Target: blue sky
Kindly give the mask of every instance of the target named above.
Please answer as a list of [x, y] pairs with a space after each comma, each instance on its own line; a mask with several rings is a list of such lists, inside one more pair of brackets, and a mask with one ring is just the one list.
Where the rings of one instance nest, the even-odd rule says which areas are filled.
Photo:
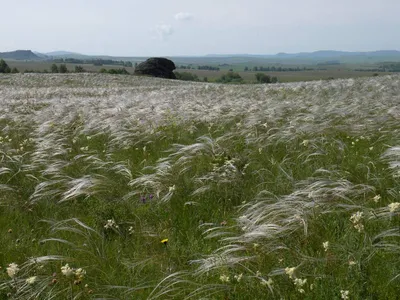
[[42, 52], [65, 50], [89, 54], [100, 54], [125, 56], [184, 55], [226, 54], [230, 53], [271, 54], [282, 52], [304, 52], [320, 50], [366, 51], [387, 49], [400, 50], [400, 19], [398, 15], [400, 8], [400, 0], [299, 0], [195, 0], [149, 0], [145, 1], [127, 0], [0, 0], [2, 17], [0, 52], [22, 49], [29, 49]]

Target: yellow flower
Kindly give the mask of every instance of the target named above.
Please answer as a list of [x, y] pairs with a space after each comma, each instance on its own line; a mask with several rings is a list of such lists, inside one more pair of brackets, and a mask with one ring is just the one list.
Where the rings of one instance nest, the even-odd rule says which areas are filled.
[[162, 242], [161, 243], [165, 245], [167, 245], [168, 241], [168, 239], [164, 239], [160, 241]]

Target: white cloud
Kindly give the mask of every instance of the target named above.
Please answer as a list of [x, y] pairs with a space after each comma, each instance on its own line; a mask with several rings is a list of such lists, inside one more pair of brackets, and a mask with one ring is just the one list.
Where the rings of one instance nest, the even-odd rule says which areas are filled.
[[178, 13], [174, 16], [176, 20], [181, 21], [187, 21], [193, 19], [193, 15], [189, 13], [185, 12], [180, 12]]
[[172, 35], [174, 31], [171, 25], [165, 24], [160, 24], [155, 27], [155, 32], [157, 36], [160, 40], [165, 40], [168, 36]]

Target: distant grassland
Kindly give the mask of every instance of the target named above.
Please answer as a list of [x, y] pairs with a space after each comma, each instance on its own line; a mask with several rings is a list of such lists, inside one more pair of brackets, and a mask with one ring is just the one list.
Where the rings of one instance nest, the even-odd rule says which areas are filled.
[[[372, 76], [375, 72], [365, 71], [354, 71], [355, 69], [372, 68], [376, 67], [376, 65], [350, 65], [328, 66], [322, 66], [327, 70], [318, 70], [316, 65], [302, 65], [299, 67], [315, 68], [316, 70], [302, 71], [272, 72], [262, 72], [272, 76], [276, 76], [280, 82], [291, 82], [304, 81], [321, 80]], [[214, 81], [220, 77], [231, 69], [234, 71], [239, 73], [246, 83], [255, 82], [255, 74], [259, 72], [248, 71], [246, 72], [243, 71], [245, 66], [251, 68], [255, 66], [254, 64], [247, 65], [241, 62], [239, 63], [220, 67], [220, 71], [198, 70], [195, 65], [195, 69], [175, 69], [179, 72], [189, 72], [195, 74], [202, 80], [206, 77], [210, 81]], [[46, 70], [50, 72], [52, 62], [17, 61], [7, 61], [8, 65], [12, 68], [16, 67], [20, 72], [24, 72], [26, 70], [30, 70], [42, 72]], [[135, 68], [131, 67], [125, 67], [117, 65], [111, 65], [95, 66], [92, 64], [74, 64], [66, 63], [67, 68], [72, 73], [77, 65], [82, 66], [87, 72], [98, 72], [102, 69], [112, 69], [125, 68], [129, 73], [133, 74]], [[284, 65], [285, 68], [300, 66], [298, 65]], [[391, 73], [385, 72], [379, 72], [379, 75], [385, 75]], [[209, 65], [219, 66], [213, 62]], [[177, 67], [181, 64], [176, 63]], [[268, 64], [271, 66], [274, 64]]]
[[[276, 76], [280, 82], [294, 82], [303, 81], [322, 80], [333, 79], [346, 78], [365, 77], [372, 76], [375, 72], [359, 71], [354, 71], [346, 69], [333, 69], [329, 70], [295, 71], [279, 72], [262, 72], [260, 73], [265, 73], [271, 76]], [[175, 71], [182, 72], [189, 72], [197, 75], [201, 80], [205, 77], [212, 81], [218, 78], [227, 72], [228, 70], [213, 71], [205, 70], [200, 70], [192, 69], [188, 70], [184, 69], [178, 69]], [[255, 82], [255, 74], [260, 72], [246, 71], [248, 72], [239, 71], [238, 72], [245, 82]], [[379, 72], [379, 75], [386, 75], [390, 73], [384, 72]]]

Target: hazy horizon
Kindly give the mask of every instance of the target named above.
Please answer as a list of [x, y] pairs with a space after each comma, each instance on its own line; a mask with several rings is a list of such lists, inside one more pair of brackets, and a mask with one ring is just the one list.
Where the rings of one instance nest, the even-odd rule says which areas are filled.
[[90, 55], [131, 56], [201, 56], [209, 54], [238, 54], [263, 55], [285, 53], [312, 52], [322, 50], [350, 51], [400, 50], [400, 34], [397, 29], [400, 25], [397, 13], [400, 9], [400, 1], [389, 0], [373, 1], [352, 0], [351, 4], [344, 0], [331, 1], [305, 0], [301, 2], [284, 0], [278, 2], [267, 0], [231, 0], [227, 5], [225, 1], [211, 0], [191, 2], [180, 0], [172, 0], [168, 2], [157, 0], [144, 2], [138, 1], [118, 0], [111, 2], [104, 0], [88, 0], [84, 2], [77, 0], [64, 1], [52, 0], [16, 0], [2, 4], [4, 26], [0, 28], [0, 33], [3, 38], [0, 52], [27, 49], [43, 53], [58, 51], [68, 51]]

